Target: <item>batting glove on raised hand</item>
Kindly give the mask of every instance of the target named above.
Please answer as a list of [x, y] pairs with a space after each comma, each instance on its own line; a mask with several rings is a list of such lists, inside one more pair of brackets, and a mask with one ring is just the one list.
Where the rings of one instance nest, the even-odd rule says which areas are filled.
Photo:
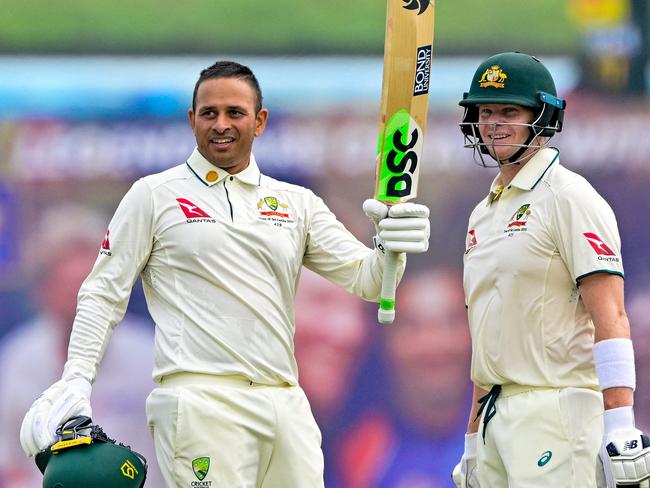
[[430, 232], [429, 209], [424, 205], [412, 203], [401, 203], [389, 207], [376, 199], [368, 199], [363, 204], [363, 211], [374, 224], [377, 233], [373, 240], [376, 248], [383, 253], [387, 251], [410, 253], [422, 253], [428, 250]]
[[465, 434], [465, 443], [464, 452], [460, 462], [455, 467], [452, 474], [452, 480], [457, 488], [480, 488], [479, 482], [477, 476], [477, 461], [476, 456], [478, 433], [472, 433], [470, 434]]
[[92, 411], [90, 403], [91, 385], [85, 378], [75, 378], [68, 380], [59, 380], [51, 386], [35, 400], [22, 422], [20, 433], [20, 439], [23, 449], [28, 456], [33, 456], [56, 441], [56, 430], [63, 422], [75, 416], [83, 416], [92, 417]]
[[615, 488], [619, 486], [626, 486], [633, 485], [650, 478], [650, 439], [634, 426], [634, 416], [632, 406], [606, 410], [604, 414], [605, 430], [604, 441], [599, 454], [599, 459], [603, 469], [598, 475], [597, 484], [598, 488]]

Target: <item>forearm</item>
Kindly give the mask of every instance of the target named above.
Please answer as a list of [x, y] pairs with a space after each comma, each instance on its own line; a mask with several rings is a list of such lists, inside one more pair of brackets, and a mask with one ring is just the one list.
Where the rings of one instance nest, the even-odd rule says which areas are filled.
[[635, 384], [634, 353], [630, 336], [630, 327], [624, 306], [623, 279], [619, 276], [606, 273], [598, 273], [581, 280], [580, 285], [581, 298], [590, 314], [594, 325], [594, 358], [597, 375], [603, 395], [605, 408], [609, 409], [633, 405], [633, 391]]
[[[625, 314], [622, 314], [612, 320], [605, 322], [601, 322], [595, 329], [595, 342], [598, 343], [602, 341], [613, 339], [630, 339], [630, 328], [628, 319]], [[605, 409], [609, 409], [633, 405], [633, 389], [629, 387], [613, 387], [602, 390]]]
[[473, 387], [472, 403], [469, 418], [468, 420], [467, 433], [474, 433], [478, 432], [480, 422], [480, 418], [477, 418], [478, 411], [479, 407], [478, 399], [482, 397], [488, 393], [487, 391], [475, 385]]

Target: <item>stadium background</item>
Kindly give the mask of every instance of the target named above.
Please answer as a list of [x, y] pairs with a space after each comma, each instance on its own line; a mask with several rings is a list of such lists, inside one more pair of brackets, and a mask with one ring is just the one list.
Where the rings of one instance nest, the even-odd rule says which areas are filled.
[[[0, 443], [0, 487], [36, 487], [31, 465], [22, 463], [16, 434], [20, 417], [32, 398], [25, 384], [48, 368], [55, 377], [60, 372], [41, 356], [63, 354], [47, 342], [31, 351], [26, 330], [48, 311], [43, 289], [62, 292], [64, 275], [50, 271], [85, 230], [99, 247], [104, 234], [85, 220], [106, 224], [122, 195], [137, 177], [183, 162], [194, 144], [185, 116], [198, 71], [218, 59], [234, 59], [249, 65], [258, 75], [271, 116], [268, 129], [253, 149], [263, 172], [313, 188], [357, 236], [369, 243], [373, 231], [360, 210], [361, 201], [372, 194], [384, 29], [385, 1], [293, 0], [228, 2], [221, 0], [106, 2], [66, 0], [47, 5], [35, 0], [4, 0], [0, 20], [0, 368], [0, 408], [4, 430]], [[467, 216], [496, 173], [476, 166], [457, 128], [461, 112], [457, 104], [479, 60], [497, 51], [516, 50], [538, 55], [553, 72], [561, 96], [568, 100], [564, 131], [553, 142], [561, 148], [563, 164], [584, 174], [612, 204], [619, 220], [627, 277], [626, 300], [637, 342], [639, 423], [650, 429], [650, 360], [645, 360], [642, 345], [650, 335], [649, 197], [650, 177], [648, 0], [546, 0], [542, 2], [438, 0], [429, 123], [418, 200], [431, 206], [431, 251], [410, 260], [403, 289], [408, 291], [394, 327], [376, 326], [374, 305], [360, 305], [307, 275], [301, 288], [296, 346], [302, 381], [324, 434], [328, 488], [436, 488], [450, 485], [448, 472], [461, 453], [469, 390], [467, 375], [469, 347], [459, 286]], [[96, 420], [138, 448], [149, 441], [125, 427], [125, 417], [145, 409], [147, 364], [138, 365], [140, 376], [119, 369], [135, 356], [149, 359], [151, 326], [139, 284], [135, 287], [124, 329], [136, 331], [117, 355], [104, 405], [96, 406]], [[128, 401], [115, 398], [137, 385], [141, 394]], [[62, 306], [68, 294], [48, 298]]]

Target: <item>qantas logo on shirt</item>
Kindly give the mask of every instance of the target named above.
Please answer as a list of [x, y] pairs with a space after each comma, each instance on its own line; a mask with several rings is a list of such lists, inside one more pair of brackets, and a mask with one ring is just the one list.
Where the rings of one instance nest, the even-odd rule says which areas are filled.
[[110, 231], [111, 230], [107, 229], [106, 233], [101, 245], [100, 254], [110, 256], [112, 255], [110, 248], [110, 244], [109, 237]]
[[477, 244], [477, 241], [474, 228], [468, 231], [466, 248], [465, 253], [466, 254], [470, 252]]
[[214, 219], [203, 210], [193, 203], [187, 199], [183, 198], [175, 198], [187, 219], [187, 223], [200, 222], [209, 222], [214, 223], [217, 221]]
[[[589, 232], [583, 234], [591, 246], [598, 256], [598, 260], [614, 261], [618, 262], [619, 260], [616, 255], [612, 250], [599, 236], [594, 233]], [[608, 257], [602, 257], [604, 256], [610, 256]]]

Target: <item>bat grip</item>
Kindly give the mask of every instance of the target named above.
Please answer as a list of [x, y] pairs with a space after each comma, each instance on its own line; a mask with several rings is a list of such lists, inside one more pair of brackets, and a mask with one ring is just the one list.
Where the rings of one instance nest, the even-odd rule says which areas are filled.
[[395, 306], [396, 276], [398, 252], [387, 251], [385, 257], [382, 282], [382, 286], [380, 298], [380, 306], [378, 312], [378, 321], [382, 324], [391, 324], [395, 316]]

